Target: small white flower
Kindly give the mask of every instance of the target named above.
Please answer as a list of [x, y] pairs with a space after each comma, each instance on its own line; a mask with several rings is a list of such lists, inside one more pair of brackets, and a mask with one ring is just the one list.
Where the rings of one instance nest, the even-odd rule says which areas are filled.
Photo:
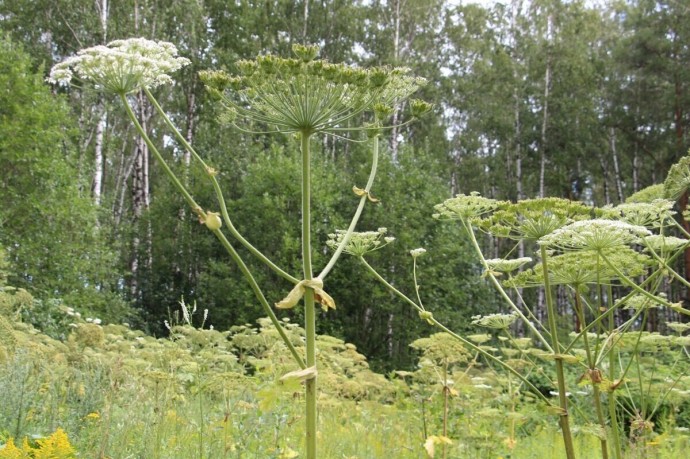
[[416, 258], [426, 253], [427, 252], [426, 249], [422, 248], [418, 248], [410, 251], [410, 255], [414, 258]]
[[93, 319], [93, 323], [97, 325], [101, 325], [102, 322], [101, 319], [97, 318], [95, 319]]

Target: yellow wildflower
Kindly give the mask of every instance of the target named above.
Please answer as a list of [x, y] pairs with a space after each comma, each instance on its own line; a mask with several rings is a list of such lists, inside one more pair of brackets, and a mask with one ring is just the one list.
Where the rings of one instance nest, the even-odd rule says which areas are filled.
[[0, 451], [0, 459], [21, 459], [28, 458], [28, 455], [18, 448], [14, 443], [14, 439], [10, 438], [3, 448]]

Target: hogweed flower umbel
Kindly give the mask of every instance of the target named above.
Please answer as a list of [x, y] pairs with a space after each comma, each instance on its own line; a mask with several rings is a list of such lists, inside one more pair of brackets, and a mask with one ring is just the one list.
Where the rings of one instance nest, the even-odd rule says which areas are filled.
[[478, 192], [471, 192], [469, 195], [459, 194], [455, 198], [448, 199], [441, 204], [439, 204], [434, 207], [437, 212], [432, 217], [441, 220], [466, 220], [480, 217], [495, 210], [499, 206], [500, 202], [493, 199], [480, 196]]
[[509, 327], [517, 320], [518, 316], [516, 313], [505, 314], [501, 313], [497, 313], [484, 316], [473, 316], [472, 324], [487, 328], [499, 330], [505, 329]]
[[663, 185], [664, 193], [664, 197], [674, 201], [679, 199], [690, 187], [690, 156], [684, 156], [675, 164], [671, 167]]
[[532, 258], [528, 257], [521, 257], [514, 259], [504, 259], [500, 258], [494, 259], [489, 259], [485, 260], [486, 263], [490, 271], [503, 273], [504, 272], [511, 272], [516, 270], [528, 263], [532, 262]]
[[422, 248], [418, 248], [410, 251], [410, 255], [415, 259], [423, 255], [427, 252], [426, 249]]
[[[609, 282], [619, 278], [619, 274], [601, 259], [603, 255], [624, 274], [629, 277], [643, 274], [652, 259], [627, 247], [620, 247], [615, 249], [609, 249], [600, 253], [593, 251], [586, 251], [568, 252], [558, 255], [549, 257], [548, 261], [549, 281], [550, 285], [560, 285], [583, 286], [589, 284]], [[543, 264], [540, 263], [533, 268], [519, 273], [512, 278], [503, 282], [504, 286], [519, 288], [540, 286], [544, 284]]]
[[[344, 249], [344, 252], [354, 256], [361, 256], [379, 249], [389, 244], [395, 240], [395, 237], [385, 236], [388, 228], [380, 228], [376, 231], [358, 232], [353, 232], [349, 240]], [[329, 234], [328, 246], [333, 249], [336, 250], [348, 232], [341, 230], [336, 230], [335, 233]]]
[[76, 77], [92, 83], [99, 89], [115, 94], [124, 95], [146, 88], [153, 88], [163, 84], [172, 84], [171, 73], [191, 63], [188, 59], [178, 56], [177, 48], [171, 43], [140, 38], [113, 41], [104, 46], [97, 46], [80, 50], [77, 54], [54, 66], [48, 79], [50, 83], [68, 85]]
[[645, 203], [640, 202], [624, 203], [619, 205], [612, 209], [621, 213], [620, 219], [633, 225], [642, 226], [653, 229], [665, 226], [671, 221], [676, 212], [672, 210], [675, 203], [673, 201], [665, 199], [656, 199], [651, 202]]
[[[348, 120], [364, 112], [373, 112], [379, 124], [392, 113], [392, 107], [415, 92], [427, 80], [409, 75], [409, 69], [384, 67], [366, 69], [314, 59], [318, 53], [318, 47], [295, 45], [292, 50], [298, 58], [282, 58], [271, 55], [260, 56], [253, 60], [243, 60], [236, 63], [237, 75], [231, 75], [222, 71], [211, 71], [201, 72], [201, 77], [210, 92], [223, 102], [227, 112], [220, 118], [232, 123], [237, 117], [271, 126], [278, 132], [298, 132], [309, 135], [321, 132], [335, 134], [341, 131], [371, 129], [378, 129], [378, 124], [369, 128], [348, 126]], [[415, 117], [431, 108], [429, 104], [417, 102], [413, 105]]]
[[624, 246], [641, 242], [641, 238], [653, 235], [650, 231], [641, 226], [632, 225], [626, 222], [600, 219], [578, 221], [556, 230], [538, 240], [539, 244], [553, 249], [572, 250], [589, 250], [600, 251]]
[[657, 253], [665, 253], [663, 254], [671, 253], [686, 247], [690, 241], [686, 239], [679, 238], [674, 236], [653, 235], [645, 237], [643, 241], [645, 247], [652, 250]]
[[536, 240], [572, 222], [591, 218], [592, 209], [579, 202], [556, 198], [540, 198], [519, 201], [516, 203], [502, 202], [493, 214], [482, 219], [478, 226], [483, 230], [495, 236], [511, 238], [517, 240], [523, 239]]

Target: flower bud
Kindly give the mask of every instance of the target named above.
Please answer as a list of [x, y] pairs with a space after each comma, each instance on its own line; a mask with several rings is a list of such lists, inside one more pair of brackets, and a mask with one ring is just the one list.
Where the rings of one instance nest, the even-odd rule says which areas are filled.
[[306, 63], [314, 60], [317, 56], [320, 50], [319, 46], [315, 45], [307, 45], [293, 44], [292, 49], [293, 53], [301, 60]]
[[432, 109], [433, 105], [425, 101], [417, 99], [410, 100], [411, 113], [413, 117], [419, 117], [428, 112]]
[[207, 212], [204, 219], [203, 223], [205, 224], [207, 228], [213, 231], [220, 229], [222, 225], [222, 221], [219, 213], [215, 212]]
[[420, 311], [419, 314], [420, 319], [427, 321], [430, 325], [434, 325], [433, 319], [433, 315], [431, 311]]

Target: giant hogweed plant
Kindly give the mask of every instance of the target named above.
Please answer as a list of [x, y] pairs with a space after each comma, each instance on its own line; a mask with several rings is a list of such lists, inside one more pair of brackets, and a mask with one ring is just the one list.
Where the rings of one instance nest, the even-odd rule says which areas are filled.
[[[473, 245], [484, 270], [483, 276], [494, 285], [511, 311], [474, 318], [474, 325], [506, 333], [503, 339], [513, 340], [509, 331], [512, 324], [519, 319], [539, 347], [531, 353], [540, 359], [553, 362], [556, 379], [557, 404], [542, 396], [550, 411], [557, 416], [567, 458], [574, 459], [573, 430], [567, 373], [577, 373], [579, 384], [590, 387], [591, 409], [576, 408], [587, 428], [578, 428], [595, 434], [600, 440], [602, 457], [623, 458], [622, 432], [620, 427], [618, 395], [623, 390], [630, 400], [634, 391], [641, 402], [630, 415], [633, 420], [629, 428], [633, 441], [653, 427], [650, 419], [684, 376], [684, 369], [667, 376], [660, 390], [659, 377], [649, 372], [649, 350], [672, 340], [678, 353], [674, 365], [689, 356], [681, 337], [673, 339], [643, 331], [652, 308], [668, 308], [672, 313], [690, 315], [681, 303], [670, 303], [663, 290], [674, 280], [689, 288], [690, 283], [673, 269], [673, 261], [688, 248], [688, 234], [674, 218], [674, 201], [658, 195], [644, 202], [622, 204], [616, 207], [592, 208], [581, 203], [555, 198], [525, 200], [515, 203], [497, 201], [473, 193], [449, 199], [436, 207], [435, 219], [459, 223]], [[518, 379], [520, 385], [537, 396], [541, 395], [511, 360], [503, 360], [444, 327], [423, 304], [417, 279], [417, 258], [425, 253], [424, 248], [411, 251], [413, 261], [414, 297], [407, 296], [384, 280], [363, 257], [367, 252], [379, 248], [370, 242], [366, 250], [353, 244], [367, 235], [355, 234], [345, 251], [358, 257], [367, 269], [393, 292], [419, 311], [420, 317], [431, 325], [444, 331], [484, 357], [488, 364], [502, 368]], [[497, 259], [486, 259], [476, 230], [503, 239], [534, 248], [536, 261], [529, 257]], [[577, 329], [564, 340], [559, 325], [559, 312], [553, 294], [558, 285], [566, 292], [568, 302], [576, 317]], [[666, 196], [674, 199], [688, 189], [689, 167], [686, 160], [673, 168], [665, 184]], [[543, 289], [546, 312], [545, 320], [540, 321], [522, 298], [521, 291], [529, 286]], [[619, 310], [625, 319], [619, 325], [613, 318]], [[680, 323], [669, 323], [671, 329], [685, 330]], [[336, 246], [342, 236], [333, 234], [332, 246]]]
[[[52, 68], [49, 82], [66, 85], [80, 83], [113, 95], [119, 98], [136, 130], [199, 220], [215, 235], [246, 278], [260, 303], [300, 369], [284, 374], [283, 379], [304, 382], [306, 394], [306, 458], [316, 458], [317, 381], [316, 354], [316, 302], [326, 311], [335, 308], [335, 301], [324, 289], [324, 281], [345, 249], [360, 240], [351, 236], [366, 203], [376, 201], [371, 192], [377, 169], [378, 138], [396, 104], [410, 97], [425, 81], [410, 75], [406, 68], [379, 67], [366, 69], [316, 59], [319, 47], [298, 45], [292, 47], [296, 58], [284, 58], [268, 55], [236, 62], [237, 74], [232, 75], [222, 71], [207, 71], [200, 74], [209, 91], [224, 108], [222, 120], [242, 131], [256, 133], [291, 133], [300, 142], [302, 170], [301, 186], [302, 274], [292, 274], [278, 266], [247, 240], [234, 226], [217, 178], [218, 171], [205, 162], [179, 131], [151, 92], [158, 86], [173, 83], [171, 73], [190, 63], [172, 44], [137, 38], [111, 42], [107, 45], [85, 49]], [[353, 191], [359, 201], [349, 227], [341, 233], [339, 242], [326, 266], [316, 274], [312, 263], [311, 214], [311, 140], [320, 135], [329, 135], [349, 140], [369, 142], [372, 150], [371, 170], [368, 181], [363, 188], [354, 186]], [[207, 176], [215, 192], [219, 211], [206, 210], [195, 200], [140, 124], [132, 108], [134, 94], [143, 94], [179, 142], [191, 155]], [[245, 263], [226, 235], [226, 231], [268, 267], [294, 286], [282, 300], [271, 305]], [[286, 334], [273, 309], [290, 309], [302, 303], [305, 310], [305, 355], [301, 354]], [[423, 101], [411, 100], [412, 119], [432, 108]]]
[[[655, 340], [640, 333], [651, 308], [664, 307], [685, 315], [690, 312], [664, 298], [660, 289], [670, 280], [688, 284], [672, 267], [673, 261], [687, 247], [687, 241], [670, 235], [675, 229], [688, 236], [672, 217], [672, 201], [662, 199], [605, 209], [592, 209], [581, 204], [557, 199], [528, 200], [516, 203], [501, 202], [474, 194], [457, 196], [437, 206], [436, 219], [456, 221], [464, 229], [477, 252], [486, 277], [497, 289], [511, 311], [475, 318], [475, 325], [506, 333], [516, 320], [521, 320], [540, 348], [538, 355], [554, 362], [557, 384], [558, 404], [536, 389], [521, 366], [495, 355], [489, 348], [457, 334], [440, 323], [424, 305], [417, 280], [417, 261], [425, 249], [412, 250], [415, 295], [409, 297], [389, 283], [364, 259], [368, 253], [381, 249], [393, 241], [385, 228], [364, 232], [353, 231], [366, 203], [376, 201], [371, 192], [377, 168], [378, 137], [395, 105], [410, 96], [424, 81], [409, 75], [407, 70], [387, 67], [362, 69], [316, 59], [318, 48], [309, 46], [294, 46], [295, 59], [266, 56], [238, 62], [236, 76], [215, 70], [201, 73], [210, 93], [224, 106], [223, 121], [245, 132], [294, 133], [302, 151], [301, 212], [302, 240], [302, 273], [294, 276], [275, 264], [235, 229], [217, 179], [218, 171], [206, 163], [180, 133], [150, 91], [158, 86], [172, 83], [171, 73], [190, 63], [171, 44], [133, 38], [87, 49], [53, 68], [49, 81], [68, 85], [77, 81], [118, 96], [136, 129], [201, 223], [211, 230], [240, 269], [299, 368], [282, 378], [304, 382], [306, 394], [306, 457], [316, 458], [316, 302], [326, 310], [336, 307], [322, 284], [343, 252], [355, 256], [382, 283], [419, 312], [420, 319], [447, 334], [495, 368], [504, 369], [519, 386], [541, 400], [558, 418], [568, 459], [574, 458], [565, 366], [571, 366], [583, 376], [579, 379], [590, 386], [603, 457], [622, 457], [621, 435], [617, 413], [616, 395], [619, 390], [634, 390], [629, 375], [636, 369], [638, 376], [637, 390], [644, 392], [642, 359], [645, 341]], [[372, 153], [371, 173], [364, 188], [352, 187], [359, 201], [349, 227], [331, 233], [328, 244], [334, 251], [326, 266], [315, 276], [311, 260], [311, 139], [322, 134], [371, 143]], [[187, 149], [208, 178], [216, 194], [219, 212], [204, 209], [190, 194], [138, 122], [131, 105], [135, 93], [143, 93], [182, 146]], [[301, 302], [305, 310], [305, 355], [301, 354], [289, 338], [254, 277], [226, 235], [225, 230], [259, 260], [294, 286], [284, 299], [274, 303], [275, 309], [291, 309]], [[536, 259], [486, 259], [482, 252], [476, 228], [495, 236], [536, 247]], [[559, 334], [553, 288], [558, 284], [566, 287], [579, 323], [574, 338], [564, 341]], [[534, 286], [544, 288], [547, 314], [543, 325], [509, 288], [519, 289]], [[674, 199], [687, 188], [688, 165], [681, 164], [668, 176], [667, 197]], [[613, 320], [615, 310], [630, 308], [629, 319], [619, 326]], [[430, 108], [425, 102], [411, 101], [412, 119]], [[431, 443], [448, 444], [446, 435], [430, 437]], [[513, 277], [510, 273], [522, 267], [530, 267]], [[644, 409], [637, 426], [645, 426]], [[355, 132], [367, 134], [361, 140], [354, 137]], [[606, 394], [608, 413], [602, 401]]]
[[[642, 399], [650, 396], [651, 379], [642, 372], [646, 344], [654, 338], [643, 332], [651, 308], [665, 307], [677, 314], [690, 314], [680, 303], [669, 303], [662, 289], [676, 279], [687, 287], [687, 281], [672, 268], [672, 261], [688, 247], [688, 241], [671, 235], [672, 231], [689, 236], [674, 219], [673, 201], [661, 198], [594, 210], [582, 204], [554, 198], [526, 200], [515, 203], [501, 202], [471, 194], [457, 196], [437, 206], [436, 219], [458, 221], [474, 246], [484, 269], [484, 275], [498, 290], [510, 309], [512, 317], [523, 322], [530, 334], [543, 349], [541, 357], [554, 361], [558, 401], [557, 414], [567, 457], [574, 458], [566, 366], [579, 375], [579, 382], [590, 387], [596, 428], [592, 431], [601, 439], [601, 457], [623, 457], [618, 413], [617, 394], [622, 390], [630, 392], [635, 383]], [[475, 234], [477, 228], [497, 238], [503, 238], [535, 248], [536, 263], [530, 258], [504, 259], [486, 259]], [[554, 297], [555, 286], [564, 286], [570, 309], [575, 312], [577, 331], [564, 341], [558, 325], [559, 313]], [[546, 311], [546, 323], [541, 323], [520, 296], [520, 288], [538, 287], [543, 289]], [[476, 325], [505, 328], [505, 314], [475, 319]], [[684, 374], [680, 373], [669, 381], [657, 404], [663, 401]], [[625, 309], [623, 324], [614, 322], [616, 311]], [[644, 412], [636, 424], [645, 426]], [[509, 274], [522, 267], [528, 267], [514, 276]], [[509, 295], [506, 288], [515, 288], [515, 295]], [[682, 359], [688, 354], [682, 346]]]

